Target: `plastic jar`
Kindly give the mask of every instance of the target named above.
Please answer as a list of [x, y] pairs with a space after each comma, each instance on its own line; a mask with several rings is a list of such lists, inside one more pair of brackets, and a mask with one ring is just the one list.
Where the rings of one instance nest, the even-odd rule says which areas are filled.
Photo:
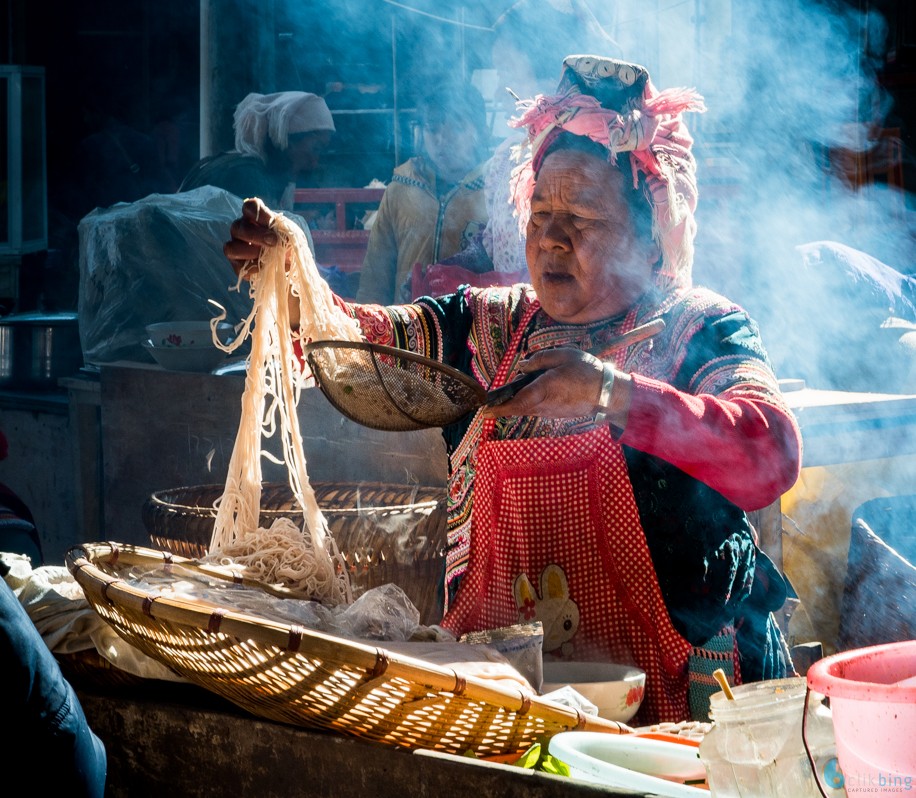
[[802, 734], [806, 689], [806, 678], [799, 677], [746, 684], [733, 688], [734, 701], [729, 699], [721, 691], [710, 698], [710, 717], [714, 724], [701, 743], [700, 756], [706, 768], [712, 798], [769, 798], [779, 795], [795, 798], [821, 798], [816, 771], [827, 796], [843, 796], [846, 792], [834, 786], [835, 750], [832, 722], [829, 709], [823, 704], [823, 695], [810, 693], [805, 734], [815, 765], [813, 770], [805, 749]]

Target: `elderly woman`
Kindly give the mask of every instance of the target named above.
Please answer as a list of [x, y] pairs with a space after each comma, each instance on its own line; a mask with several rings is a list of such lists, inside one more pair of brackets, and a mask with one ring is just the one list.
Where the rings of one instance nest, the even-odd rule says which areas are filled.
[[309, 92], [289, 91], [270, 94], [250, 93], [237, 106], [234, 113], [235, 150], [203, 158], [186, 174], [178, 192], [186, 192], [209, 184], [224, 189], [240, 197], [258, 196], [273, 208], [292, 211], [296, 184], [307, 184], [316, 171], [335, 131], [333, 117], [323, 98]]
[[[464, 290], [404, 306], [346, 305], [368, 339], [433, 356], [464, 371], [490, 389], [529, 371], [545, 371], [512, 399], [443, 430], [450, 456], [446, 610], [441, 624], [457, 634], [535, 619], [543, 621], [546, 656], [633, 662], [647, 672], [646, 697], [637, 720], [647, 723], [705, 717], [718, 666], [735, 682], [781, 677], [792, 670], [770, 612], [785, 599], [784, 582], [757, 546], [746, 512], [769, 505], [794, 483], [800, 468], [800, 433], [781, 396], [754, 323], [741, 308], [706, 289], [691, 287], [695, 166], [682, 113], [702, 109], [702, 99], [688, 90], [658, 92], [638, 65], [594, 57], [568, 57], [557, 95], [535, 98], [518, 122], [530, 132], [530, 154], [514, 175], [515, 199], [527, 226], [526, 251], [532, 285]], [[238, 271], [270, 240], [263, 207], [253, 201], [235, 224], [225, 252]], [[662, 334], [624, 347], [614, 343], [618, 336], [657, 318], [666, 322]]]

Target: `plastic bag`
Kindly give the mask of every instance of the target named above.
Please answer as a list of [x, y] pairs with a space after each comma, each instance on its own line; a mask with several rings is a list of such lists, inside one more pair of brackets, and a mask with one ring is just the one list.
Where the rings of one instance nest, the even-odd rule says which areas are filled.
[[579, 710], [585, 715], [594, 716], [598, 716], [598, 707], [588, 699], [569, 685], [564, 686], [541, 695], [542, 698]]
[[[138, 201], [95, 209], [79, 223], [80, 279], [78, 312], [81, 342], [85, 362], [99, 363], [123, 360], [150, 361], [142, 345], [146, 324], [175, 320], [210, 320], [217, 312], [207, 301], [211, 298], [227, 309], [229, 320], [244, 318], [252, 308], [246, 285], [235, 291], [236, 277], [222, 250], [230, 235], [230, 224], [241, 215], [241, 199], [224, 190], [209, 186], [178, 194], [152, 194]], [[292, 214], [286, 214], [298, 222], [305, 223]]]
[[176, 564], [132, 569], [128, 583], [146, 592], [169, 597], [182, 597], [192, 601], [199, 600], [227, 609], [248, 615], [304, 625], [309, 628], [339, 636], [364, 640], [407, 641], [420, 628], [418, 611], [402, 588], [390, 582], [367, 590], [349, 605], [325, 606], [316, 601], [298, 599], [280, 598], [260, 589], [213, 578]]
[[342, 611], [335, 621], [340, 630], [346, 635], [362, 639], [387, 640], [391, 641], [408, 640], [420, 624], [419, 612], [401, 588], [394, 584], [388, 583], [366, 591]]

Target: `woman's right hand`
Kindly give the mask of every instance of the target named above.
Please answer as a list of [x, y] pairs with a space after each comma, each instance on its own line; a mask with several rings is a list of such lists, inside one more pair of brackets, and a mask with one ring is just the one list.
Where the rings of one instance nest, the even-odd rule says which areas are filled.
[[260, 258], [264, 249], [278, 244], [278, 238], [271, 228], [275, 215], [258, 197], [244, 200], [242, 208], [242, 216], [233, 222], [230, 229], [231, 239], [224, 244], [223, 252], [230, 262], [236, 274], [248, 280], [257, 271]]

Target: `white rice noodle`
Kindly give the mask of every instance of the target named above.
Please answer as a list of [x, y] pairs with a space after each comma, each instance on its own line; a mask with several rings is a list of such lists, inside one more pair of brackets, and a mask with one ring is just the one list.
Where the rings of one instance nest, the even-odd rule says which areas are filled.
[[[241, 566], [247, 575], [271, 583], [280, 582], [331, 605], [352, 601], [348, 575], [310, 484], [296, 409], [302, 388], [311, 383], [310, 375], [295, 352], [293, 340], [361, 340], [358, 324], [337, 305], [327, 284], [320, 276], [304, 233], [295, 223], [278, 213], [271, 226], [281, 240], [278, 246], [265, 249], [249, 286], [254, 309], [240, 325], [236, 340], [220, 347], [232, 352], [250, 336], [252, 350], [248, 362], [239, 428], [230, 461], [224, 493], [217, 503], [217, 514], [208, 552], [208, 560]], [[261, 456], [272, 456], [262, 451], [261, 439], [278, 433], [292, 493], [303, 512], [304, 522], [301, 529], [290, 519], [280, 518], [267, 529], [258, 527], [262, 479]], [[300, 320], [298, 332], [291, 329], [289, 303], [298, 301]], [[218, 344], [216, 333], [217, 318], [212, 320], [214, 343]]]

